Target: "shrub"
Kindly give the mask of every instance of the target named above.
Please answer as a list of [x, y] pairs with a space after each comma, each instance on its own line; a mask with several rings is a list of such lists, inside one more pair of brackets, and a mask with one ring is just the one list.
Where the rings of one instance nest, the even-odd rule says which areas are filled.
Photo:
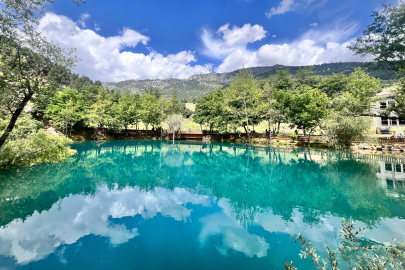
[[295, 141], [295, 139], [296, 141], [298, 137], [296, 133], [294, 131], [291, 135], [291, 138], [294, 143]]
[[315, 139], [314, 137], [314, 143], [321, 143], [322, 142], [321, 139], [316, 137]]
[[8, 140], [4, 146], [0, 150], [0, 168], [14, 165], [21, 166], [30, 166], [42, 163], [51, 163], [58, 162], [77, 153], [68, 147], [73, 141], [63, 136], [48, 135], [45, 131], [41, 130], [31, 134], [24, 138]]
[[279, 133], [277, 136], [277, 142], [280, 142], [281, 136]]

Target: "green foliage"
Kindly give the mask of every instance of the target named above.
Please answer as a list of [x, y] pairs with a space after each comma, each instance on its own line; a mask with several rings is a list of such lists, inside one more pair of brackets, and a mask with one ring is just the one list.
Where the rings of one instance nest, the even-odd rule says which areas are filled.
[[94, 125], [98, 128], [106, 127], [110, 127], [110, 128], [114, 126], [116, 121], [115, 120], [114, 115], [116, 112], [116, 108], [113, 104], [113, 102], [109, 99], [108, 92], [102, 88], [100, 88], [96, 103], [93, 104], [90, 108], [89, 114], [88, 114], [87, 118], [90, 124]]
[[147, 129], [148, 129], [148, 125], [152, 125], [154, 128], [160, 125], [161, 120], [160, 118], [161, 114], [161, 110], [158, 106], [158, 102], [157, 97], [151, 94], [145, 94], [141, 96], [141, 100], [140, 103], [141, 107], [140, 116]]
[[81, 94], [76, 94], [76, 92], [69, 88], [63, 90], [65, 91], [58, 92], [55, 96], [51, 101], [50, 105], [47, 107], [45, 116], [53, 120], [54, 127], [63, 130], [65, 136], [76, 124], [85, 120], [85, 113], [87, 108], [84, 100]]
[[400, 74], [405, 75], [405, 45], [404, 41], [405, 25], [405, 2], [402, 1], [395, 5], [387, 4], [383, 4], [383, 9], [380, 11], [374, 11], [371, 16], [373, 18], [373, 22], [367, 26], [363, 33], [363, 36], [358, 38], [353, 46], [348, 47], [357, 54], [364, 56], [365, 55], [374, 55], [374, 61], [381, 65], [381, 64], [385, 64]]
[[357, 140], [361, 141], [365, 140], [368, 136], [367, 132], [368, 132], [370, 128], [372, 123], [372, 119], [370, 117], [348, 116], [333, 112], [326, 118], [321, 127], [325, 130], [328, 141], [328, 146], [339, 149], [349, 148], [353, 140]]
[[[343, 217], [342, 222], [343, 230], [340, 231], [343, 240], [337, 250], [331, 250], [327, 245], [326, 248], [328, 255], [326, 260], [322, 259], [317, 253], [316, 249], [312, 246], [311, 242], [306, 241], [300, 233], [297, 237], [290, 234], [295, 240], [295, 242], [299, 242], [303, 249], [299, 255], [302, 258], [310, 258], [315, 268], [321, 270], [325, 270], [329, 269], [334, 270], [344, 269], [373, 270], [380, 270], [387, 269], [400, 270], [405, 268], [405, 243], [401, 242], [387, 243], [382, 244], [376, 243], [371, 244], [360, 240], [358, 238], [361, 232], [365, 231], [365, 228], [361, 228], [356, 231], [354, 221], [347, 222]], [[292, 261], [291, 264], [285, 263], [283, 267], [287, 270], [296, 270]], [[344, 260], [343, 263], [345, 264], [343, 268], [338, 264], [342, 262], [338, 259], [340, 254]]]
[[296, 141], [298, 137], [296, 133], [294, 132], [293, 132], [290, 137], [291, 137], [292, 141], [295, 142]]
[[294, 83], [296, 88], [298, 88], [302, 86], [306, 86], [315, 87], [318, 85], [321, 80], [321, 78], [317, 76], [314, 76], [314, 74], [313, 67], [305, 67], [307, 68], [302, 68], [297, 71], [295, 77]]
[[161, 98], [163, 94], [161, 90], [159, 89], [161, 88], [153, 87], [149, 87], [145, 88], [145, 94], [149, 94], [154, 95], [157, 99]]
[[395, 101], [395, 103], [394, 104], [390, 104], [389, 106], [384, 113], [387, 115], [391, 115], [389, 114], [394, 113], [398, 116], [402, 118], [405, 117], [405, 78], [402, 78], [399, 83], [398, 85], [398, 89], [396, 95], [392, 97]]
[[371, 97], [377, 93], [380, 86], [380, 80], [375, 78], [371, 77], [362, 70], [358, 68], [355, 72], [350, 75], [347, 79], [346, 91], [339, 95], [335, 97], [332, 101], [333, 106], [335, 110], [345, 115], [359, 116], [364, 115], [370, 115], [371, 108], [372, 104], [371, 101]]
[[260, 90], [259, 86], [252, 73], [246, 70], [241, 70], [233, 82], [224, 90], [225, 96], [225, 110], [229, 118], [229, 122], [233, 128], [243, 127], [247, 134], [249, 125], [260, 123], [260, 118], [258, 114], [258, 109], [262, 98], [262, 93]]
[[[15, 166], [30, 166], [46, 162], [58, 162], [76, 153], [76, 151], [72, 150], [68, 147], [72, 141], [63, 136], [48, 135], [43, 129], [44, 123], [30, 119], [29, 115], [23, 114], [18, 120], [6, 143], [0, 150], [0, 167]], [[9, 120], [7, 119], [1, 119], [0, 126]]]
[[227, 121], [225, 113], [225, 98], [224, 93], [222, 89], [217, 89], [216, 91], [208, 94], [198, 99], [196, 106], [195, 112], [193, 117], [193, 121], [203, 126], [207, 126], [211, 132], [215, 126], [219, 130], [226, 131]]
[[328, 95], [328, 97], [332, 98], [346, 91], [348, 87], [347, 82], [348, 84], [348, 80], [346, 75], [342, 73], [337, 73], [339, 74], [333, 74], [332, 76], [323, 78], [318, 85], [318, 88], [324, 92]]
[[68, 147], [72, 142], [71, 140], [63, 136], [49, 135], [45, 131], [41, 130], [36, 133], [27, 136], [26, 138], [14, 140], [10, 139], [0, 151], [0, 167], [13, 166], [11, 165], [20, 166], [30, 166], [42, 163], [53, 163], [62, 161], [62, 160], [75, 154], [77, 152]]
[[290, 123], [294, 124], [297, 128], [301, 129], [305, 132], [307, 132], [310, 136], [320, 124], [322, 119], [325, 118], [328, 112], [327, 109], [328, 102], [329, 100], [326, 94], [322, 92], [318, 89], [307, 86], [303, 87], [298, 91], [291, 92], [291, 104], [288, 109], [287, 114], [287, 118], [289, 119]]

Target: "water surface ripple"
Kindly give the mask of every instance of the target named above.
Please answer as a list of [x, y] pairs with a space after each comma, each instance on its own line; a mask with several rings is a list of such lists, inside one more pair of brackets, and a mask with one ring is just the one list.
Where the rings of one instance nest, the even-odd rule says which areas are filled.
[[283, 269], [283, 263], [292, 261], [300, 269], [312, 269], [311, 261], [298, 259], [299, 247], [287, 233], [302, 233], [318, 250], [324, 251], [324, 243], [334, 248], [338, 245], [342, 217], [355, 220], [357, 225], [368, 228], [363, 235], [364, 241], [387, 242], [394, 238], [405, 239], [405, 165], [380, 159], [358, 159], [348, 153], [302, 149], [292, 150], [261, 148], [227, 144], [179, 143], [173, 144], [154, 141], [114, 141], [110, 142], [87, 142], [74, 145], [79, 155], [57, 164], [47, 164], [26, 168], [16, 168], [0, 171], [0, 269], [256, 269]]

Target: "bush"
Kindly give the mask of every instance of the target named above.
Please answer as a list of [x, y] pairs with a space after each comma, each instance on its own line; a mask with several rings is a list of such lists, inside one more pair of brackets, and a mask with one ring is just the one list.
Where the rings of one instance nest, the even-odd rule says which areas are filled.
[[323, 122], [322, 128], [326, 131], [326, 135], [328, 139], [328, 145], [333, 148], [341, 149], [348, 148], [353, 140], [358, 140], [362, 141], [368, 139], [368, 131], [372, 124], [371, 117], [364, 117], [344, 116], [337, 114], [332, 114]]
[[280, 142], [281, 136], [279, 133], [277, 136], [277, 142]]
[[298, 137], [296, 133], [294, 131], [291, 135], [291, 138], [294, 143], [295, 141], [295, 139], [296, 141]]
[[315, 139], [314, 137], [314, 143], [320, 143], [323, 141], [321, 139], [316, 137]]
[[48, 135], [44, 130], [39, 130], [38, 132], [30, 134], [24, 138], [14, 139], [9, 139], [6, 143], [0, 150], [0, 168], [14, 165], [21, 166], [30, 166], [42, 163], [51, 163], [58, 162], [77, 153], [68, 147], [73, 141], [63, 136]]

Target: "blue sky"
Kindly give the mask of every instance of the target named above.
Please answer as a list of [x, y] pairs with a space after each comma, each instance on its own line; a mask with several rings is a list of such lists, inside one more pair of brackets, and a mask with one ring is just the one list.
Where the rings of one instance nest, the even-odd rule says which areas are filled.
[[117, 81], [129, 79], [186, 78], [194, 74], [212, 72], [228, 72], [242, 67], [276, 65], [309, 65], [329, 62], [366, 60], [353, 55], [346, 48], [363, 30], [371, 22], [370, 13], [381, 7], [383, 0], [216, 0], [197, 1], [193, 0], [151, 0], [145, 1], [137, 0], [125, 1], [87, 0], [86, 4], [76, 6], [68, 0], [60, 0], [48, 6], [47, 11], [39, 26], [40, 31], [51, 40], [65, 47], [76, 47], [78, 56], [82, 59], [74, 71], [102, 81]]

